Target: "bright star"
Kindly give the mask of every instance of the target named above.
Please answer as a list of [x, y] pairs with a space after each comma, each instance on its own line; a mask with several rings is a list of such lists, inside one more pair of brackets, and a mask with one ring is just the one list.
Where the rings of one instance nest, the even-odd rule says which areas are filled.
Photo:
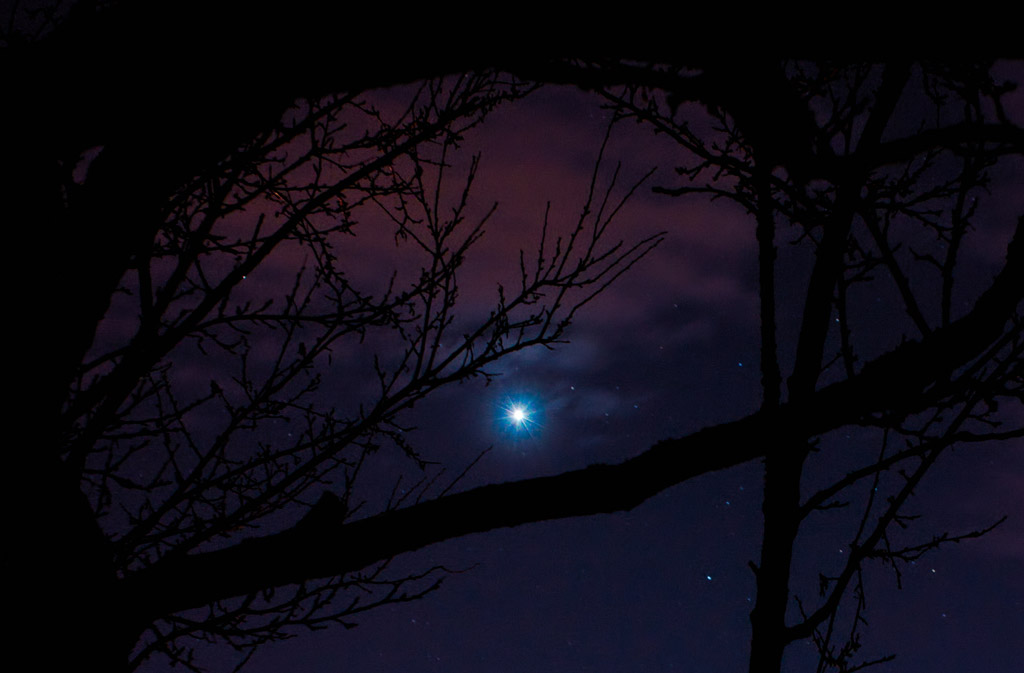
[[517, 425], [523, 425], [529, 417], [526, 411], [522, 406], [515, 405], [511, 408], [509, 416]]
[[508, 399], [501, 407], [501, 413], [502, 419], [507, 428], [512, 431], [514, 435], [520, 435], [532, 438], [534, 430], [539, 428], [540, 414], [532, 401], [520, 397], [516, 400]]

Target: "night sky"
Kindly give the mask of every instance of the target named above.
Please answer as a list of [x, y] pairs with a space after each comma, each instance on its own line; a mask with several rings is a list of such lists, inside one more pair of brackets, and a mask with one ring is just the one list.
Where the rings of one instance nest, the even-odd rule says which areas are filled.
[[[387, 606], [353, 618], [358, 628], [334, 627], [263, 647], [244, 670], [316, 672], [455, 671], [741, 671], [747, 669], [754, 577], [747, 563], [758, 558], [761, 528], [762, 465], [757, 461], [678, 484], [627, 513], [554, 521], [466, 536], [398, 557], [390, 570], [398, 574], [439, 564], [466, 571], [448, 576], [441, 589], [416, 602]], [[498, 377], [451, 385], [430, 395], [403, 418], [418, 451], [457, 473], [483, 450], [492, 447], [457, 488], [559, 473], [598, 462], [619, 463], [661, 440], [748, 415], [760, 406], [757, 259], [753, 219], [734, 204], [698, 196], [675, 198], [651, 192], [652, 185], [674, 185], [681, 151], [675, 143], [629, 121], [616, 125], [597, 182], [606, 186], [617, 161], [622, 164], [616, 195], [654, 166], [658, 170], [628, 203], [614, 224], [613, 238], [634, 241], [664, 230], [664, 243], [579, 313], [567, 336], [570, 343], [518, 352], [490, 368]], [[914, 529], [920, 537], [978, 529], [1008, 514], [1006, 523], [981, 539], [947, 546], [904, 568], [902, 592], [888, 569], [869, 565], [864, 657], [897, 654], [897, 660], [876, 670], [938, 673], [970, 670], [1017, 671], [1024, 654], [1024, 446], [1018, 441], [964, 448], [943, 457], [908, 509], [926, 516]], [[471, 212], [483, 214], [494, 200], [500, 205], [461, 277], [460, 309], [467, 316], [486, 315], [499, 282], [514, 282], [520, 249], [535, 249], [548, 201], [552, 228], [567, 230], [579, 212], [610, 115], [596, 95], [565, 87], [550, 86], [497, 110], [466, 136], [454, 168], [466, 168], [469, 156], [482, 155]], [[1018, 156], [1000, 164], [964, 254], [965, 303], [987, 286], [1002, 261], [1016, 215], [1024, 211], [1024, 164]], [[810, 257], [784, 227], [779, 233], [779, 334], [784, 374], [791, 365]], [[798, 539], [793, 589], [814, 597], [818, 567], [839, 563], [848, 534], [845, 514], [815, 516]], [[367, 215], [354, 232], [351, 275], [372, 282], [403, 266], [384, 222]], [[865, 340], [888, 349], [899, 343], [901, 322], [885, 288], [857, 295]], [[848, 428], [828, 435], [808, 467], [808, 483], [843, 472], [843, 460], [872, 443], [866, 432]], [[807, 641], [787, 650], [786, 671], [813, 670], [816, 653]], [[397, 452], [383, 453], [376, 468], [380, 486], [411, 467]], [[228, 649], [202, 646], [197, 650], [211, 671], [229, 670], [236, 655]], [[252, 281], [268, 293], [291, 272], [286, 260]], [[354, 386], [327, 371], [322, 395], [347, 399]], [[510, 404], [527, 405], [529, 423], [518, 429], [506, 416]], [[1016, 123], [1024, 125], [1024, 95], [1005, 99]], [[405, 90], [369, 94], [386, 110]], [[1024, 65], [1001, 64], [1001, 73], [1024, 82]], [[168, 669], [156, 658], [139, 669], [151, 673]]]

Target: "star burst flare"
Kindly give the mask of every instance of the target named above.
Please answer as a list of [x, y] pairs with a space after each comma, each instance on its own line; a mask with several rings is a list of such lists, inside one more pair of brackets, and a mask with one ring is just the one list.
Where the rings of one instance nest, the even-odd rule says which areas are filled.
[[534, 430], [539, 429], [538, 412], [531, 403], [521, 400], [508, 400], [501, 406], [503, 419], [510, 430], [517, 434], [523, 434], [532, 435]]

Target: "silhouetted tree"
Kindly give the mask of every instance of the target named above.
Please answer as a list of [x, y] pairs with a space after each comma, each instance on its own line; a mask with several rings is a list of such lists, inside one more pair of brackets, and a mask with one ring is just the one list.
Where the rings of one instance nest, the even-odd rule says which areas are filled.
[[[110, 669], [138, 665], [156, 652], [191, 666], [190, 638], [218, 638], [247, 651], [300, 625], [315, 627], [391, 602], [411, 600], [438, 587], [441, 567], [399, 578], [386, 573], [387, 559], [375, 559], [358, 572], [296, 578], [299, 584], [225, 593], [169, 613], [149, 596], [126, 579], [245, 540], [258, 530], [296, 535], [294, 553], [339, 522], [392, 511], [454, 487], [409, 442], [400, 415], [439, 387], [492, 373], [489, 366], [517, 350], [561, 342], [575, 312], [658, 243], [657, 235], [629, 245], [609, 239], [609, 224], [623, 204], [601, 186], [598, 165], [578, 221], [570, 229], [545, 222], [537, 250], [521, 256], [516, 285], [498, 286], [490, 309], [468, 308], [460, 301], [459, 274], [495, 210], [474, 208], [469, 196], [479, 162], [457, 154], [462, 136], [498, 104], [521, 97], [534, 87], [493, 69], [412, 83], [375, 103], [350, 82], [343, 91], [299, 98], [250, 96], [222, 81], [182, 89], [186, 100], [132, 113], [127, 98], [118, 124], [86, 109], [89, 124], [62, 115], [73, 107], [34, 92], [40, 79], [63, 85], [49, 95], [85, 103], [91, 70], [61, 59], [90, 54], [79, 33], [119, 10], [77, 6], [44, 40], [15, 45], [7, 54], [19, 108], [11, 113], [7, 178], [25, 216], [42, 220], [54, 238], [47, 246], [48, 272], [34, 296], [42, 332], [64, 337], [44, 346], [49, 366], [35, 383], [47, 440], [40, 455], [28, 455], [25, 473], [53, 475], [54, 490], [23, 534], [34, 570], [48, 577], [50, 600], [68, 604], [68, 657]], [[424, 476], [420, 482], [364, 503], [359, 477], [379, 462], [382, 447], [398, 448]], [[215, 107], [192, 124], [188, 107], [201, 104]], [[97, 103], [106, 107], [121, 94], [110, 89]], [[256, 108], [238, 113], [236, 95]], [[225, 151], [216, 157], [206, 141]]]
[[[998, 405], [1022, 403], [1024, 218], [1018, 221], [1003, 268], [971, 305], [955, 302], [959, 252], [971, 230], [993, 226], [972, 221], [992, 164], [1024, 151], [1022, 131], [1007, 120], [987, 65], [704, 62], [662, 53], [648, 60], [509, 58], [488, 50], [462, 58], [428, 54], [411, 62], [388, 57], [341, 71], [324, 51], [316, 25], [302, 35], [312, 54], [282, 57], [266, 68], [232, 64], [271, 30], [287, 31], [296, 19], [248, 20], [224, 52], [207, 47], [230, 33], [222, 19], [194, 26], [175, 13], [157, 14], [163, 32], [195, 36], [196, 54], [133, 91], [122, 90], [123, 60], [169, 49], [150, 19], [125, 8], [81, 3], [43, 27], [38, 40], [11, 34], [3, 57], [9, 100], [4, 176], [25, 241], [45, 235], [46, 267], [26, 296], [35, 334], [63, 335], [58, 343], [25, 343], [26, 360], [51, 363], [17, 383], [39, 429], [15, 474], [47, 475], [34, 518], [15, 532], [31, 576], [45, 589], [30, 614], [40, 622], [59, 612], [67, 623], [66, 660], [113, 669], [160, 652], [187, 664], [187, 638], [219, 638], [248, 649], [297, 625], [312, 626], [433, 589], [436, 568], [398, 579], [383, 573], [390, 558], [454, 536], [538, 521], [627, 509], [691, 477], [758, 459], [765, 461], [764, 532], [752, 621], [751, 671], [778, 671], [787, 645], [812, 637], [821, 655], [820, 669], [854, 670], [864, 599], [861, 571], [869, 560], [898, 565], [949, 541], [984, 531], [910, 539], [895, 530], [911, 523], [903, 509], [926, 473], [954, 444], [1021, 437], [1021, 427], [999, 425]], [[593, 192], [575, 229], [522, 263], [521, 286], [500, 293], [493, 310], [472, 324], [456, 312], [457, 271], [488, 216], [467, 223], [474, 161], [451, 193], [452, 153], [462, 133], [495, 106], [528, 92], [529, 82], [566, 82], [601, 92], [614, 109], [676, 139], [688, 162], [678, 170], [684, 184], [660, 186], [667, 194], [733, 199], [747, 210], [759, 245], [763, 404], [758, 413], [661, 443], [622, 463], [452, 493], [428, 482], [372, 511], [360, 511], [352, 498], [360, 472], [385, 441], [422, 460], [405, 438], [398, 414], [438, 387], [476, 374], [510, 351], [559, 341], [575, 310], [654, 245], [657, 238], [626, 246], [605, 241], [610, 214]], [[419, 274], [359, 284], [338, 252], [367, 208], [384, 213]], [[817, 599], [802, 594], [792, 566], [801, 524], [857, 506], [844, 565], [819, 571]], [[798, 330], [780, 329], [776, 282], [782, 245], [806, 246], [812, 256]], [[830, 454], [836, 433], [852, 426], [877, 442], [858, 463], [823, 487], [802, 480], [805, 466]], [[893, 295], [908, 327], [884, 344], [857, 338], [865, 320], [852, 298], [866, 286]], [[347, 409], [318, 402], [323, 360], [348, 357], [359, 367]], [[454, 73], [411, 86], [408, 99], [381, 110], [360, 93], [370, 88]], [[343, 598], [345, 588], [370, 588], [366, 602]], [[288, 55], [300, 44], [282, 36], [276, 43]], [[341, 493], [320, 494], [328, 479], [341, 484]]]
[[[987, 173], [1003, 156], [1024, 150], [1022, 131], [1008, 123], [999, 99], [1008, 89], [991, 81], [990, 65], [892, 62], [884, 64], [792, 63], [785, 66], [710, 65], [694, 77], [676, 77], [671, 70], [638, 66], [640, 81], [657, 79], [662, 98], [635, 84], [602, 92], [623, 112], [674, 138], [692, 161], [678, 170], [684, 184], [657, 188], [674, 196], [704, 194], [737, 202], [751, 215], [759, 246], [763, 417], [786, 416], [787, 409], [816, 408], [836, 419], [822, 427], [810, 416], [777, 427], [763, 444], [765, 465], [764, 532], [760, 562], [751, 564], [757, 580], [757, 600], [752, 614], [751, 671], [779, 671], [784, 650], [792, 642], [812, 637], [820, 655], [819, 670], [853, 670], [876, 662], [856, 662], [865, 603], [862, 567], [872, 559], [892, 566], [899, 581], [901, 565], [948, 542], [981, 535], [987, 530], [915, 538], [901, 532], [914, 518], [903, 511], [931, 466], [955, 444], [1022, 437], [1020, 424], [999, 427], [1007, 418], [994, 413], [1001, 400], [1022, 400], [1021, 257], [1024, 252], [1024, 218], [1017, 225], [1003, 271], [970, 309], [959, 315], [953, 303], [965, 236], [1003, 224], [976, 221], [977, 206], [988, 185]], [[815, 603], [796, 591], [810, 584], [793, 572], [800, 526], [852, 505], [861, 511], [848, 522], [848, 551], [842, 563], [819, 568]], [[777, 284], [780, 244], [804, 245], [813, 250], [800, 322], [791, 344], [779, 341]], [[810, 460], [842, 464], [850, 458], [835, 430], [859, 425], [862, 441], [878, 444], [827, 485], [803, 477]], [[693, 114], [678, 107], [689, 100], [706, 104], [714, 131], [692, 131]], [[886, 310], [866, 310], [854, 297], [887, 297]], [[877, 322], [907, 325], [878, 344]], [[839, 607], [852, 596], [852, 613], [846, 620]], [[791, 361], [785, 387], [781, 361]], [[620, 70], [612, 78], [630, 81]]]

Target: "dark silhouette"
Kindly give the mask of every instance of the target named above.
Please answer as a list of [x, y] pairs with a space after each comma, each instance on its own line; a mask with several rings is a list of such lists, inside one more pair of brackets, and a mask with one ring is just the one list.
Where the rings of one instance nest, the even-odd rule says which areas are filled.
[[[752, 622], [751, 671], [778, 672], [787, 645], [813, 637], [824, 669], [851, 670], [856, 664], [862, 564], [875, 559], [894, 566], [977, 531], [906, 540], [891, 533], [908, 522], [902, 509], [931, 466], [955, 444], [1022, 437], [1021, 427], [994, 427], [998, 404], [1020, 404], [1022, 393], [1024, 218], [1018, 220], [1003, 269], [966, 309], [953, 302], [959, 254], [991, 167], [1003, 156], [1024, 154], [1024, 132], [1006, 120], [986, 64], [722, 64], [665, 55], [646, 60], [511, 58], [484, 48], [464, 58], [430, 54], [406, 62], [386, 57], [347, 70], [325, 65], [317, 39], [303, 35], [313, 54], [283, 58], [265, 70], [226, 66], [269, 30], [286, 30], [309, 15], [245, 20], [233, 33], [215, 16], [197, 26], [174, 13], [141, 16], [123, 7], [80, 3], [32, 36], [11, 32], [2, 58], [6, 85], [4, 176], [22, 249], [43, 236], [48, 267], [22, 298], [34, 332], [23, 348], [27, 362], [48, 362], [17, 382], [26, 414], [38, 429], [15, 474], [46, 475], [46, 489], [16, 533], [28, 577], [45, 590], [27, 612], [37, 624], [58, 610], [67, 634], [53, 664], [112, 670], [140, 664], [157, 651], [186, 663], [188, 637], [216, 637], [250, 648], [297, 624], [318, 624], [435, 589], [433, 574], [387, 579], [378, 565], [399, 554], [471, 532], [626, 509], [695, 476], [763, 458], [765, 466], [764, 533]], [[438, 495], [426, 486], [373, 512], [347, 501], [363, 465], [385, 441], [420, 459], [404, 438], [397, 414], [442, 385], [476, 375], [509, 352], [560, 341], [575, 311], [658, 242], [655, 237], [627, 247], [583, 228], [611, 219], [593, 192], [573, 234], [523, 263], [523, 277], [477, 325], [453, 325], [457, 269], [487, 220], [461, 224], [476, 166], [468, 166], [452, 199], [438, 204], [433, 187], [455, 179], [445, 160], [462, 131], [530, 90], [534, 82], [570, 83], [599, 92], [618, 111], [676, 139], [690, 163], [678, 169], [682, 184], [658, 186], [664, 194], [731, 198], [753, 215], [760, 254], [763, 404], [758, 413], [663, 442], [619, 464]], [[365, 291], [347, 276], [335, 248], [365, 204], [376, 204], [393, 219], [396, 236], [427, 261], [419, 278]], [[310, 402], [320, 382], [316, 367], [344, 337], [368, 338], [389, 330], [395, 355], [365, 372], [376, 396], [347, 418]], [[822, 577], [818, 597], [797, 596], [790, 587], [795, 539], [810, 514], [847, 504], [862, 508], [844, 567]], [[882, 345], [859, 341], [847, 300], [860, 284], [885, 279], [903, 307], [910, 330]], [[802, 472], [833, 431], [849, 426], [868, 428], [879, 445], [860, 466], [802, 496]], [[778, 247], [789, 240], [814, 250], [798, 330], [781, 334], [776, 303]], [[126, 89], [123, 62], [169, 48], [153, 29], [195, 37], [191, 58]], [[284, 302], [268, 303], [243, 283], [283, 249], [304, 249], [308, 267], [289, 276]], [[370, 88], [465, 72], [416, 87], [398, 115], [371, 109], [357, 94]], [[226, 363], [208, 390], [179, 377], [178, 363], [212, 351]], [[359, 582], [390, 587], [369, 603], [338, 605], [330, 597]], [[694, 131], [687, 117], [694, 102], [707, 112], [713, 131]], [[132, 327], [122, 333], [103, 324], [108, 315], [130, 316]], [[290, 439], [274, 424], [284, 418], [304, 428]], [[345, 485], [342, 495], [323, 493], [328, 477]], [[925, 273], [938, 298], [914, 289]], [[799, 620], [786, 619], [795, 598], [801, 600]], [[902, 103], [917, 115], [908, 122], [896, 112]], [[792, 362], [778, 355], [792, 341]], [[42, 344], [35, 334], [62, 336]]]

